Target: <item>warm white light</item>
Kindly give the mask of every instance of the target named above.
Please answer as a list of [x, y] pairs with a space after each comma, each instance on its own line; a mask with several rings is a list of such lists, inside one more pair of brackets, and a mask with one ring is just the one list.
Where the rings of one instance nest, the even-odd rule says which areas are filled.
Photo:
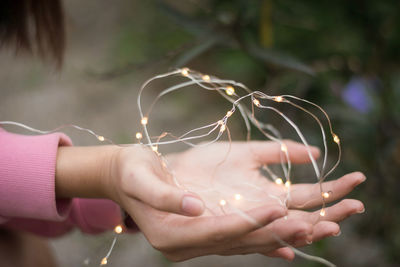
[[210, 81], [210, 76], [208, 75], [203, 75], [202, 77], [203, 81], [207, 81], [206, 82]]
[[224, 123], [222, 126], [221, 124], [220, 131], [220, 132], [224, 132], [226, 130], [226, 126]]
[[322, 194], [323, 198], [327, 199], [327, 197], [328, 199], [330, 195], [329, 192], [323, 192]]
[[189, 69], [188, 68], [184, 68], [181, 70], [181, 74], [186, 77], [189, 75]]
[[118, 234], [121, 234], [123, 230], [122, 226], [121, 225], [117, 225], [114, 229], [114, 232]]
[[103, 142], [105, 140], [104, 136], [99, 136], [97, 137], [99, 141]]
[[258, 108], [260, 105], [260, 101], [258, 99], [254, 99], [253, 101], [254, 105], [256, 105]]
[[106, 265], [108, 262], [106, 257], [104, 257], [101, 261], [101, 265]]
[[340, 138], [335, 134], [333, 134], [333, 139], [335, 143], [339, 144], [340, 142]]
[[151, 149], [155, 152], [159, 151], [158, 150], [158, 147], [156, 146], [152, 146]]
[[225, 201], [227, 200], [221, 199], [219, 202], [219, 203], [221, 206], [225, 206], [227, 202]]
[[232, 111], [228, 111], [226, 114], [227, 118], [228, 117], [232, 116], [233, 112]]
[[275, 178], [275, 183], [279, 185], [282, 185], [283, 184], [283, 180], [281, 178], [277, 178], [276, 180]]
[[283, 97], [281, 96], [277, 96], [272, 99], [277, 102], [282, 102], [283, 101]]
[[285, 183], [285, 187], [289, 188], [291, 186], [291, 182], [290, 181], [286, 181]]
[[222, 120], [220, 120], [216, 123], [218, 123], [218, 125], [223, 125], [224, 124]]
[[148, 122], [148, 118], [147, 117], [143, 117], [141, 120], [141, 124], [144, 125], [146, 125]]
[[321, 209], [320, 214], [320, 216], [324, 217], [326, 214], [325, 209]]
[[287, 152], [287, 146], [285, 144], [281, 144], [281, 151], [283, 152]]
[[235, 196], [234, 196], [236, 200], [239, 200], [243, 197], [239, 194], [235, 194]]
[[227, 95], [231, 96], [232, 95], [235, 93], [235, 89], [231, 86], [227, 86], [225, 90]]
[[136, 134], [136, 138], [140, 140], [141, 138], [142, 140], [143, 135], [142, 137], [142, 133], [138, 132]]

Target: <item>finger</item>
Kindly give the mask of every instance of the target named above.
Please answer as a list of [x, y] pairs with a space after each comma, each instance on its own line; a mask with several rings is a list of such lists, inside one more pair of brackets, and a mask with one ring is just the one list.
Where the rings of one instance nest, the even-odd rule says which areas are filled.
[[281, 247], [283, 248], [279, 248], [271, 252], [262, 252], [259, 254], [265, 255], [271, 257], [282, 258], [292, 262], [293, 258], [294, 260], [295, 254], [291, 248], [287, 247]]
[[321, 221], [314, 226], [313, 237], [313, 242], [316, 242], [325, 238], [333, 236], [339, 236], [341, 232], [340, 227], [337, 223], [328, 221]]
[[[323, 199], [320, 184], [316, 184], [295, 184], [291, 186], [291, 199], [289, 203], [290, 208], [311, 208], [322, 205]], [[332, 202], [345, 196], [350, 192], [357, 186], [366, 180], [366, 177], [360, 172], [354, 172], [344, 176], [339, 179], [332, 181], [322, 183], [322, 188], [324, 192], [328, 192], [329, 196], [325, 200], [326, 203]]]
[[290, 242], [299, 238], [303, 238], [304, 239], [308, 237], [311, 239], [313, 228], [312, 224], [304, 221], [293, 219], [287, 219], [281, 218], [266, 226], [248, 234], [245, 236], [235, 241], [232, 245], [232, 247], [238, 249], [252, 247], [264, 247], [264, 249], [268, 248], [271, 250], [275, 250], [283, 245], [281, 241]]
[[306, 146], [300, 143], [289, 140], [283, 140], [283, 145], [277, 142], [271, 142], [273, 141], [265, 142], [250, 142], [247, 144], [255, 160], [261, 164], [275, 163], [279, 163], [283, 160], [287, 161], [285, 155], [282, 149], [286, 149], [288, 153], [289, 158], [292, 163], [306, 163], [310, 162], [310, 155], [315, 159], [319, 157], [320, 152], [318, 148], [313, 146], [309, 146], [310, 154], [309, 154], [308, 150]]
[[237, 237], [245, 235], [270, 223], [273, 221], [286, 215], [287, 213], [286, 209], [280, 206], [262, 206], [240, 214], [233, 214], [221, 216], [201, 217], [195, 220], [192, 220], [185, 224], [185, 232], [182, 236], [185, 237], [191, 236], [190, 240], [186, 239], [182, 240], [183, 244], [197, 246], [203, 246], [206, 244], [211, 246], [223, 244], [224, 245]]
[[330, 207], [325, 208], [325, 212], [324, 216], [320, 216], [320, 210], [313, 212], [308, 212], [297, 210], [290, 210], [288, 217], [292, 219], [303, 220], [308, 222], [312, 224], [316, 224], [320, 221], [324, 221], [339, 222], [352, 215], [358, 213], [363, 213], [365, 210], [363, 203], [361, 201], [352, 199], [345, 199]]
[[163, 179], [157, 175], [150, 169], [146, 167], [142, 167], [135, 169], [135, 172], [131, 174], [131, 176], [124, 179], [126, 181], [123, 186], [125, 191], [132, 196], [158, 210], [189, 216], [196, 216], [201, 215], [204, 211], [204, 204], [200, 197], [193, 193], [186, 192], [178, 188], [163, 181]]

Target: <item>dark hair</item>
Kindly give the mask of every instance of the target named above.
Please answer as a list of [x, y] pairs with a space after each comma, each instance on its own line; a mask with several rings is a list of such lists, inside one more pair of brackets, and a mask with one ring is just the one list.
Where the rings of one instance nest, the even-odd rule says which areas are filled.
[[15, 47], [15, 52], [25, 51], [33, 54], [37, 54], [44, 59], [51, 59], [55, 61], [57, 67], [61, 67], [63, 60], [63, 56], [65, 45], [65, 39], [64, 16], [62, 4], [60, 0], [0, 0], [0, 47], [7, 45]]

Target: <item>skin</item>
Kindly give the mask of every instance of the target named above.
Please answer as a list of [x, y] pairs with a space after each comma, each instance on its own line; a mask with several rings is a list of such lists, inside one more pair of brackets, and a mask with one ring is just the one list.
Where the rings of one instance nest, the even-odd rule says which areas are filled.
[[[181, 187], [175, 185], [168, 170], [153, 151], [138, 146], [122, 147], [109, 146], [89, 147], [61, 147], [58, 151], [56, 177], [56, 193], [58, 197], [97, 197], [108, 198], [116, 202], [129, 213], [153, 247], [159, 250], [170, 260], [181, 261], [200, 256], [213, 254], [224, 255], [247, 254], [255, 253], [292, 260], [295, 253], [288, 247], [283, 247], [276, 237], [295, 247], [300, 247], [330, 236], [334, 236], [340, 234], [340, 228], [337, 223], [353, 214], [364, 212], [364, 206], [359, 200], [346, 199], [326, 209], [326, 216], [320, 218], [319, 211], [307, 211], [311, 209], [320, 208], [322, 203], [321, 192], [316, 184], [292, 184], [291, 189], [291, 197], [287, 208], [269, 195], [273, 195], [283, 199], [286, 188], [269, 181], [259, 173], [259, 168], [264, 164], [280, 163], [280, 146], [271, 142], [235, 142], [231, 144], [221, 142], [209, 146], [194, 148], [182, 153], [168, 156], [167, 161]], [[363, 174], [356, 172], [323, 184], [324, 190], [332, 192], [327, 203], [343, 198], [365, 179]], [[241, 188], [244, 197], [239, 206], [248, 216], [254, 219], [257, 223], [251, 223], [229, 209], [235, 205], [233, 200], [222, 211], [217, 198], [204, 188], [236, 192]], [[290, 141], [285, 141], [292, 163], [307, 163], [309, 160], [304, 146]], [[249, 201], [245, 193], [251, 189], [243, 190], [243, 183], [250, 182], [263, 189], [250, 192], [251, 197], [262, 201]], [[319, 153], [318, 149], [312, 148], [313, 157], [318, 157]]]

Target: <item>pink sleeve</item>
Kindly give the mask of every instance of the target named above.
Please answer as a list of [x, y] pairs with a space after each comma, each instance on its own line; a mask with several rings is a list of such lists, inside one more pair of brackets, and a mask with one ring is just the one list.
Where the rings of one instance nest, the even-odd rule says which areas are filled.
[[121, 219], [118, 205], [108, 200], [84, 199], [56, 199], [55, 192], [55, 171], [57, 151], [59, 145], [71, 145], [71, 141], [66, 135], [59, 133], [37, 136], [26, 136], [9, 133], [0, 128], [0, 223], [4, 223], [13, 228], [19, 228], [46, 235], [56, 235], [66, 232], [74, 225], [89, 233], [95, 233], [113, 228]]

